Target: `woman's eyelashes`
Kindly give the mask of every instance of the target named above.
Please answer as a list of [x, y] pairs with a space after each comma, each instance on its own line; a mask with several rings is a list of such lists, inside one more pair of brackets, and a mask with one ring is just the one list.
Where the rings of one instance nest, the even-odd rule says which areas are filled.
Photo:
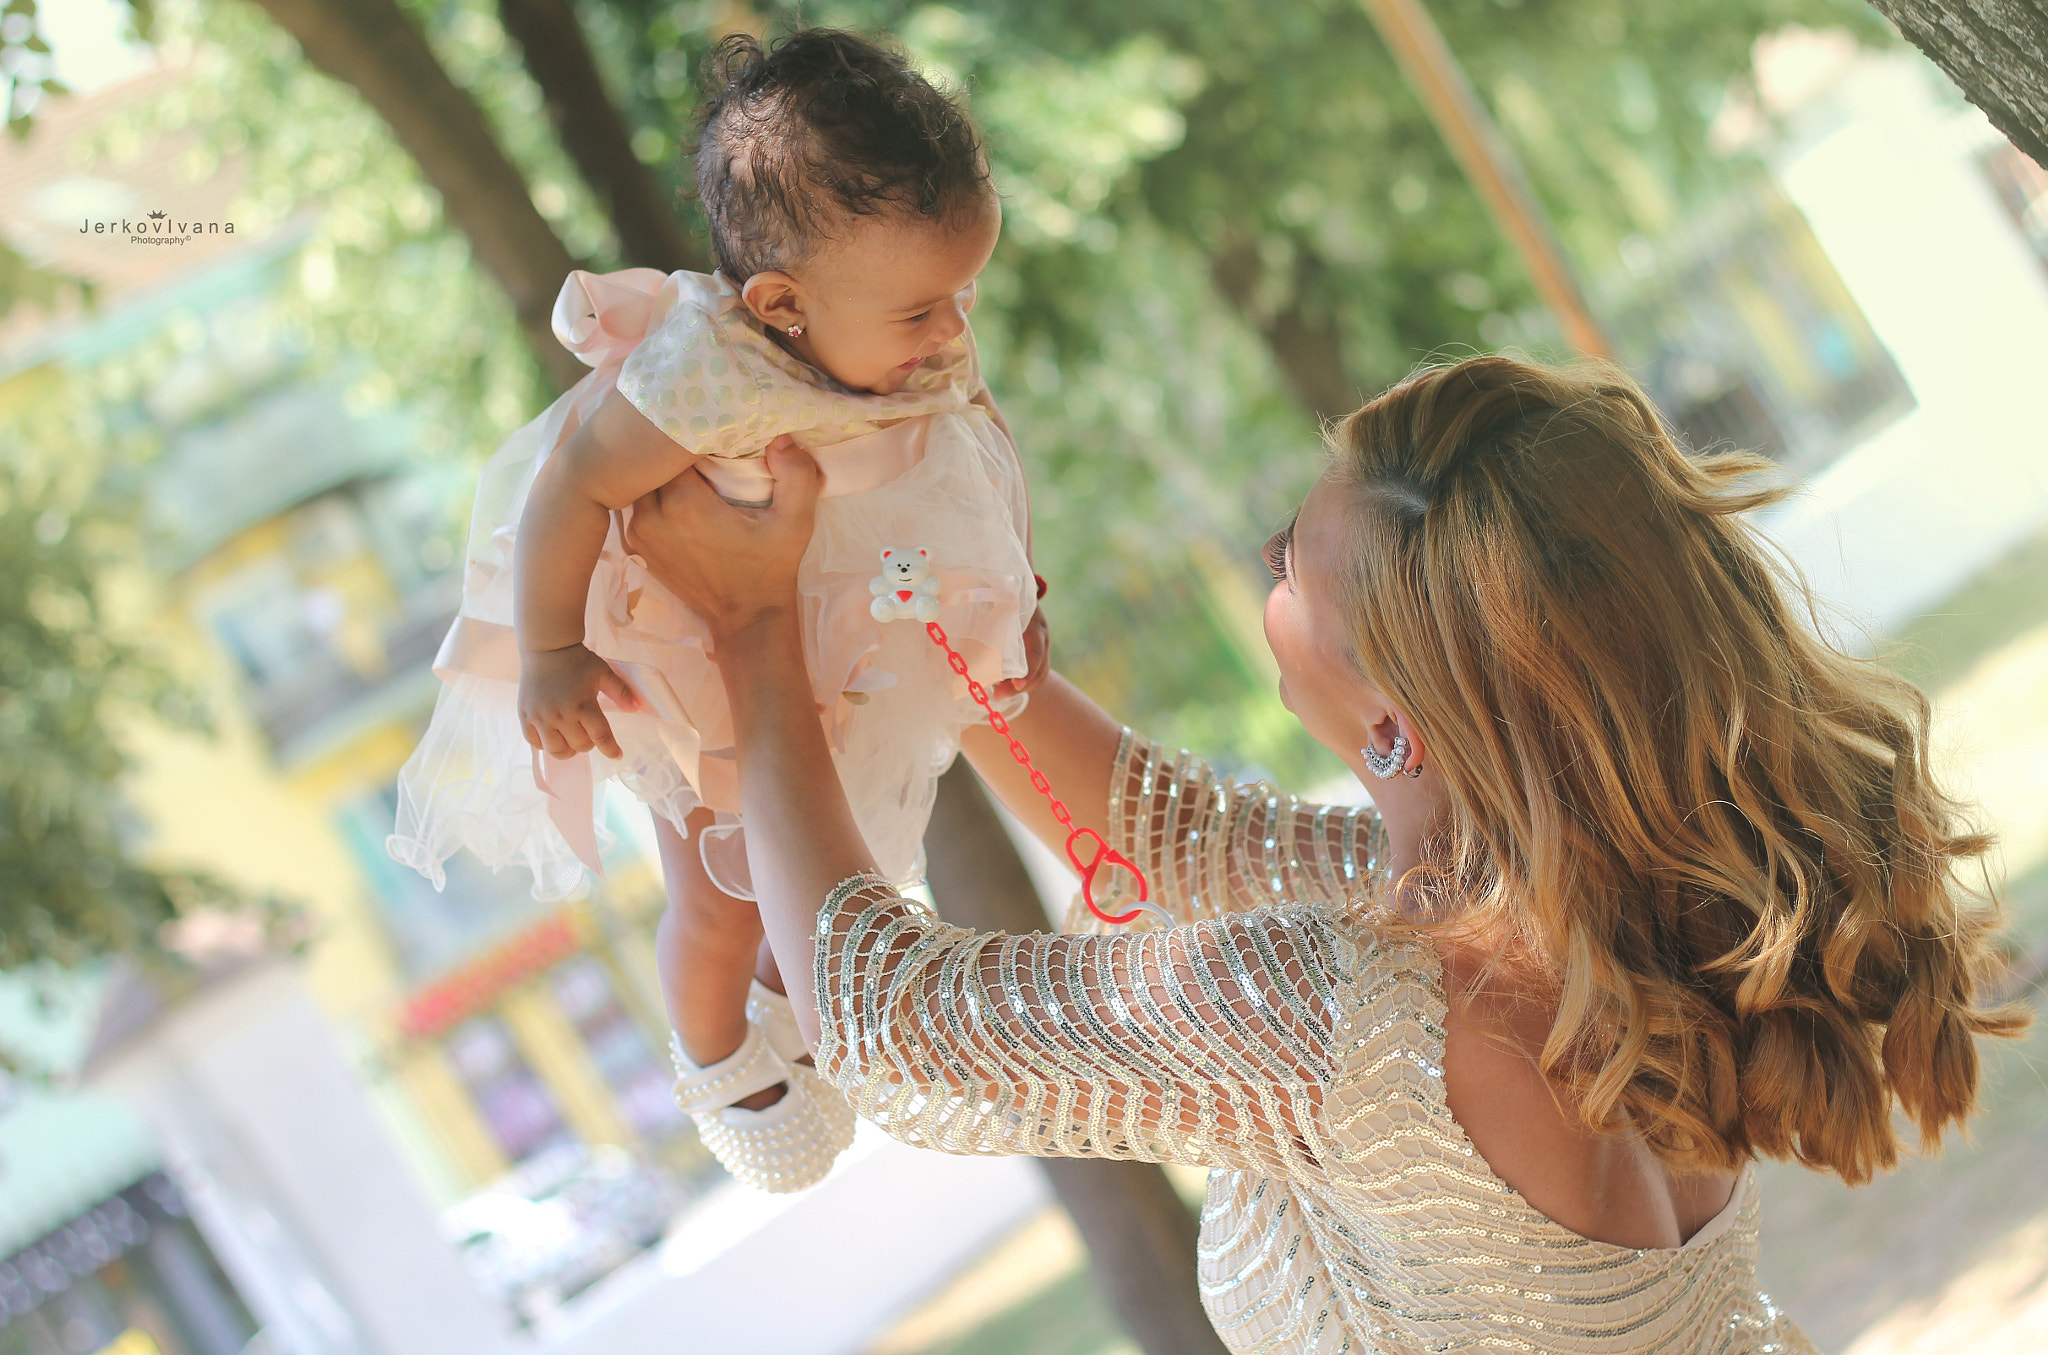
[[1287, 578], [1287, 560], [1293, 526], [1292, 522], [1287, 526], [1274, 533], [1267, 542], [1264, 549], [1265, 563], [1276, 582], [1284, 582]]

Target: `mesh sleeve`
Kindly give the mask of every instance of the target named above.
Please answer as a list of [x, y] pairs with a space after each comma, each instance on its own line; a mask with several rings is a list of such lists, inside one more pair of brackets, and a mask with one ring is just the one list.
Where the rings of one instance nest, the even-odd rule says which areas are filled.
[[[1238, 784], [1186, 751], [1169, 752], [1125, 729], [1112, 773], [1108, 839], [1146, 874], [1150, 898], [1181, 923], [1282, 903], [1347, 904], [1378, 873], [1386, 853], [1385, 831], [1376, 808], [1305, 803], [1262, 782]], [[1076, 899], [1065, 929], [1073, 933], [1111, 930]], [[1121, 891], [1097, 902], [1112, 916], [1128, 908]], [[1143, 918], [1116, 931], [1157, 927], [1157, 922]]]
[[1319, 1111], [1336, 1062], [1332, 1017], [1341, 950], [1313, 909], [1271, 909], [1147, 933], [1104, 936], [977, 934], [945, 923], [872, 876], [857, 876], [836, 887], [819, 916], [815, 973], [822, 1032], [816, 1063], [862, 1115], [905, 1142], [952, 1153], [1103, 1157], [1245, 1168], [1274, 1174], [1316, 1172], [1324, 1153]]

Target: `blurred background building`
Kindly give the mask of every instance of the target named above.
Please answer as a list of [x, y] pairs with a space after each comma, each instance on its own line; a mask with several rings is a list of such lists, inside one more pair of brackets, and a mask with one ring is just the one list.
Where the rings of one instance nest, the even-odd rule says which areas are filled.
[[[290, 936], [225, 913], [181, 923], [182, 977], [115, 961], [0, 975], [0, 1047], [21, 1070], [0, 1113], [0, 1355], [551, 1351], [1052, 1349], [973, 1332], [1076, 1266], [1072, 1245], [1016, 1226], [1045, 1208], [1044, 1187], [1024, 1163], [950, 1160], [864, 1137], [828, 1184], [790, 1201], [731, 1191], [671, 1102], [650, 935], [661, 892], [642, 809], [615, 802], [606, 879], [568, 906], [534, 903], [523, 879], [457, 858], [440, 893], [384, 855], [394, 783], [437, 691], [428, 665], [452, 615], [475, 446], [449, 452], [449, 429], [523, 422], [518, 401], [458, 415], [391, 395], [371, 328], [333, 352], [306, 336], [307, 301], [357, 285], [319, 192], [236, 222], [277, 161], [221, 148], [205, 120], [151, 124], [148, 109], [204, 95], [203, 43], [161, 61], [109, 39], [121, 10], [85, 5], [51, 32], [59, 52], [104, 50], [100, 77], [38, 110], [32, 137], [0, 148], [0, 230], [12, 255], [94, 283], [96, 304], [17, 305], [0, 318], [0, 414], [20, 414], [88, 386], [109, 440], [150, 450], [109, 470], [135, 502], [141, 552], [106, 571], [109, 594], [218, 713], [211, 737], [136, 718], [122, 797], [134, 852], [196, 865], [299, 910]], [[1764, 39], [1712, 121], [1716, 152], [1752, 165], [1595, 254], [1566, 219], [1612, 344], [1693, 443], [1764, 449], [1803, 490], [1766, 520], [1857, 646], [1872, 647], [2001, 569], [2032, 570], [2048, 507], [2036, 382], [2048, 344], [2048, 180], [1912, 55], [1796, 28]], [[985, 338], [1033, 460], [1037, 512], [1079, 635], [1061, 655], [1084, 685], [1185, 740], [1303, 780], [1329, 774], [1293, 737], [1267, 688], [1249, 549], [1314, 461], [1243, 494], [1217, 490], [1234, 469], [1200, 459], [1245, 427], [1260, 448], [1307, 447], [1313, 435], [1278, 383], [1209, 405], [1146, 370], [1170, 336], [1216, 370], [1242, 364], [1224, 323], [1158, 285], [1156, 331], [1107, 331], [1093, 387], [1033, 349], [1032, 259], [1081, 274], [1109, 256], [1143, 288], [1149, 245], [1138, 226], [1072, 207], [1115, 200], [1069, 166], [1057, 192], [1022, 170], [1004, 183], [1022, 259], [998, 262]], [[1200, 95], [1162, 50], [1136, 39], [1116, 57], [1140, 94], [1104, 113], [1097, 177], [1140, 176]], [[2048, 746], [2038, 709], [1987, 775], [2018, 898], [2032, 899], [2048, 856], [2048, 789], [2019, 769]], [[1549, 342], [1545, 318], [1475, 272], [1416, 268], [1414, 282], [1500, 344]], [[974, 14], [927, 6], [901, 26], [935, 64], [987, 59]], [[77, 228], [156, 212], [239, 228], [145, 249]], [[1424, 221], [1444, 186], [1396, 165], [1377, 215]], [[1019, 90], [1059, 94], [1050, 66], [986, 98], [995, 133], [1019, 126]], [[1833, 1295], [1823, 1274], [1810, 1287], [1849, 1336], [1885, 1315]], [[1337, 259], [1346, 224], [1305, 197], [1291, 210]], [[1050, 407], [1114, 444], [1077, 457]], [[1143, 532], [1179, 528], [1194, 545], [1145, 561]], [[494, 53], [483, 11], [464, 9], [457, 36]], [[1233, 323], [1274, 329], [1287, 308], [1246, 305]], [[1066, 1349], [1109, 1352], [1120, 1337], [1076, 1328]], [[1142, 485], [1117, 480], [1112, 455], [1149, 469]], [[2006, 715], [2008, 677], [1977, 708]], [[566, 191], [542, 170], [534, 202]]]

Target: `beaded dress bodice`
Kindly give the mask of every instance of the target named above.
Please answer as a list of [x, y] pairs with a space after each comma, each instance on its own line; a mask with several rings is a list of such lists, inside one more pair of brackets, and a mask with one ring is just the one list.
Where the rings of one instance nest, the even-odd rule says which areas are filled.
[[1380, 866], [1385, 838], [1373, 811], [1301, 804], [1264, 786], [1236, 786], [1187, 754], [1169, 754], [1125, 733], [1113, 781], [1110, 839], [1146, 871], [1153, 894], [1182, 925], [1135, 924], [1108, 934], [979, 935], [949, 925], [869, 876], [842, 882], [820, 911], [815, 969], [823, 1031], [816, 1063], [863, 1115], [904, 1141], [949, 1152], [1113, 1157], [1211, 1166], [1198, 1255], [1204, 1307], [1233, 1352], [1810, 1352], [1811, 1346], [1756, 1288], [1757, 1179], [1746, 1170], [1727, 1208], [1679, 1249], [1631, 1249], [1587, 1240], [1550, 1221], [1491, 1171], [1450, 1114], [1442, 1077], [1445, 1006], [1438, 960], [1428, 944], [1376, 928], [1352, 903]]

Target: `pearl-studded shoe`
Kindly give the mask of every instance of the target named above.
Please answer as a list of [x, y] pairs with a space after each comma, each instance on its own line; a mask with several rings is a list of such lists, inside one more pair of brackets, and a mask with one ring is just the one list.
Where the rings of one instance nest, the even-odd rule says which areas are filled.
[[[787, 1000], [756, 982], [748, 999], [748, 1031], [738, 1050], [712, 1066], [701, 1068], [691, 1062], [672, 1032], [670, 1051], [678, 1076], [674, 1093], [677, 1106], [690, 1114], [706, 1147], [736, 1180], [769, 1193], [787, 1193], [807, 1188], [822, 1179], [853, 1136], [854, 1114], [841, 1095], [810, 1067], [792, 1062], [806, 1052]], [[781, 1099], [759, 1110], [747, 1110], [732, 1103], [779, 1083], [787, 1088]], [[793, 1047], [792, 1061], [786, 1061], [780, 1050]]]

